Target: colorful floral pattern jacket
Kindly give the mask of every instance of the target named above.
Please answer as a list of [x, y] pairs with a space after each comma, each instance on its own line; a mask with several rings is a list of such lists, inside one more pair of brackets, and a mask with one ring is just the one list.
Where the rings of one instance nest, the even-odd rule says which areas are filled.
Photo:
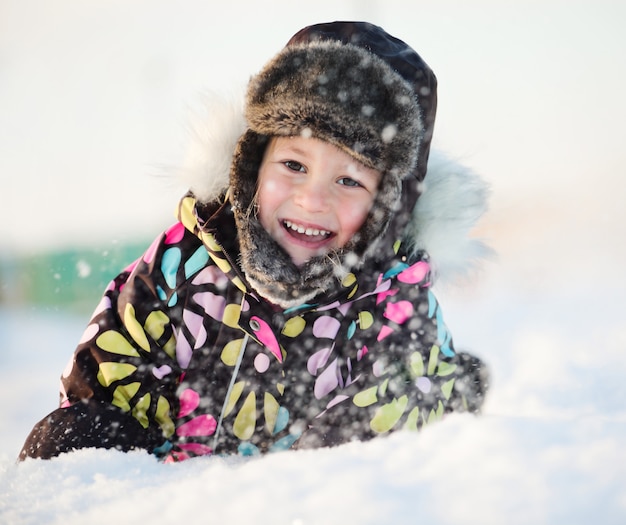
[[214, 229], [199, 226], [195, 200], [190, 194], [180, 202], [179, 221], [156, 240], [144, 255], [110, 283], [88, 326], [75, 353], [62, 378], [61, 407], [37, 424], [20, 455], [46, 457], [77, 448], [92, 446], [123, 449], [144, 448], [169, 461], [213, 453], [251, 455], [294, 448], [327, 446], [367, 439], [401, 429], [416, 430], [453, 410], [478, 410], [486, 387], [480, 361], [466, 354], [457, 354], [430, 286], [430, 268], [425, 256], [412, 264], [401, 263], [365, 280], [366, 286], [352, 273], [344, 279], [339, 293], [320, 302], [283, 311], [254, 295], [228, 254], [235, 232], [227, 211]]

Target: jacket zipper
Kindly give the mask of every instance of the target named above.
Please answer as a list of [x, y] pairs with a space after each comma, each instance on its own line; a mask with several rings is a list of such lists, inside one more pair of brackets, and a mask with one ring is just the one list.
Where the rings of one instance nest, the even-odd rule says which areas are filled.
[[250, 336], [246, 333], [245, 334], [231, 378], [221, 410], [212, 445], [213, 450], [213, 454], [215, 454], [218, 440], [225, 414], [226, 407], [229, 401], [243, 358], [248, 341]]

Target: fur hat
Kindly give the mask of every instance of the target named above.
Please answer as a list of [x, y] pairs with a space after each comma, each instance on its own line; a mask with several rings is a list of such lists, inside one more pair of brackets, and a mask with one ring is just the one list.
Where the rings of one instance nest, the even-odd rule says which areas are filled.
[[322, 41], [289, 45], [270, 62], [249, 84], [246, 108], [246, 116], [250, 129], [258, 134], [272, 136], [312, 136], [333, 144], [366, 166], [401, 179], [414, 169], [422, 130], [421, 117], [412, 87], [383, 60], [365, 49], [335, 41]]
[[[374, 25], [356, 22], [339, 22], [304, 28], [249, 82], [245, 110], [248, 128], [238, 143], [231, 168], [230, 197], [238, 229], [242, 268], [250, 284], [265, 298], [286, 308], [308, 301], [320, 292], [332, 289], [347, 272], [366, 263], [375, 254], [391, 258], [393, 240], [381, 244], [390, 226], [395, 240], [407, 224], [419, 193], [419, 183], [424, 177], [429, 145], [434, 117], [436, 79], [428, 67], [409, 46]], [[373, 206], [361, 229], [346, 246], [336, 252], [316, 257], [298, 267], [260, 224], [254, 209], [258, 171], [269, 137], [295, 135], [319, 138], [336, 146], [366, 166], [379, 170], [382, 178]], [[403, 75], [394, 65], [401, 62]]]

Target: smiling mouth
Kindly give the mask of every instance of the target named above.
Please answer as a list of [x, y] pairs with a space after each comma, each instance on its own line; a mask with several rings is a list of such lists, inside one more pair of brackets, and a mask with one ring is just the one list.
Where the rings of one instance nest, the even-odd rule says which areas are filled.
[[289, 235], [303, 241], [310, 242], [321, 242], [326, 240], [333, 236], [332, 232], [327, 230], [314, 228], [301, 225], [285, 219], [282, 224]]

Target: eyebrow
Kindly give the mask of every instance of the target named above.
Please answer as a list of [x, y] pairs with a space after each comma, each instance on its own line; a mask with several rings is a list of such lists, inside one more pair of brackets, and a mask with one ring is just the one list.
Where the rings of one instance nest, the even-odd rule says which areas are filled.
[[[274, 149], [278, 154], [283, 155], [291, 153], [302, 156], [306, 159], [310, 158], [310, 154], [307, 148], [288, 142], [282, 142], [284, 144]], [[372, 169], [352, 157], [353, 164], [346, 164], [343, 169], [346, 169], [352, 165], [356, 166], [356, 173], [362, 176], [368, 177], [378, 182], [382, 181], [382, 175], [379, 171], [375, 170], [375, 174], [370, 171]], [[343, 151], [339, 148], [336, 148], [340, 151]]]
[[308, 150], [299, 146], [288, 143], [284, 143], [274, 150], [282, 154], [287, 153], [292, 153], [304, 156], [309, 156]]

